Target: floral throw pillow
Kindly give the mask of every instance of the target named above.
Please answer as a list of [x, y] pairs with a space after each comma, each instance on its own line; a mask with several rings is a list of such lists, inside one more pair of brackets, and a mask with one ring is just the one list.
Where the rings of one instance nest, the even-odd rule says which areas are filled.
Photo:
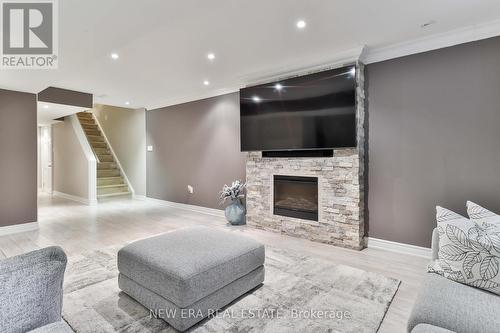
[[438, 259], [432, 262], [428, 267], [428, 271], [441, 275], [451, 280], [489, 291], [500, 295], [500, 226], [496, 225], [482, 226], [460, 215], [441, 207], [437, 207], [437, 219], [439, 238], [439, 246]]
[[492, 212], [481, 206], [470, 201], [467, 201], [467, 211], [469, 218], [478, 224], [483, 225], [481, 226], [487, 227], [492, 224], [500, 226], [500, 216]]

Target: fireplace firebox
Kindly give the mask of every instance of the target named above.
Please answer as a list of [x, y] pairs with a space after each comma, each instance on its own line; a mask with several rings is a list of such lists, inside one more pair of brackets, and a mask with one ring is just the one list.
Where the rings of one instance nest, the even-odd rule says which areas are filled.
[[315, 221], [318, 221], [318, 177], [310, 177], [290, 176], [274, 175], [274, 203], [273, 210], [275, 215], [279, 215]]

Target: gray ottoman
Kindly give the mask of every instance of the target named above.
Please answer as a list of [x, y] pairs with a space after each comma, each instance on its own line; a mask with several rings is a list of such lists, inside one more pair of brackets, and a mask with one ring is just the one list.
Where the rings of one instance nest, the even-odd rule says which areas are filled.
[[265, 250], [263, 244], [243, 236], [206, 227], [194, 227], [177, 230], [129, 244], [118, 251], [119, 288], [178, 330], [184, 331], [215, 311], [223, 307], [264, 282], [264, 270]]

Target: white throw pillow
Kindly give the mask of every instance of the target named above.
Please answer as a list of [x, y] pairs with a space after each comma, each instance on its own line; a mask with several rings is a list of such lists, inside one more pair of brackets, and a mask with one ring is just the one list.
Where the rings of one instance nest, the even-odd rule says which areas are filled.
[[491, 224], [500, 226], [500, 216], [492, 212], [481, 206], [470, 201], [467, 201], [467, 211], [469, 218], [478, 224], [486, 227]]
[[428, 271], [439, 274], [451, 280], [489, 291], [500, 295], [500, 226], [496, 226], [485, 228], [466, 218], [442, 207], [436, 207], [439, 238], [439, 244], [438, 259], [432, 262], [428, 267]]

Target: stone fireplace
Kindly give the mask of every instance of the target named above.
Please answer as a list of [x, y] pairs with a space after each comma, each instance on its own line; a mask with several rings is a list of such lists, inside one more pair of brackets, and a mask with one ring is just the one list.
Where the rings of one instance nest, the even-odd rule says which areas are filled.
[[364, 90], [363, 65], [359, 64], [356, 72], [357, 88], [357, 131], [358, 143], [357, 148], [335, 149], [330, 156], [308, 157], [277, 157], [259, 152], [247, 153], [246, 169], [247, 185], [247, 224], [257, 228], [282, 233], [288, 235], [359, 250], [364, 248], [364, 132]]

